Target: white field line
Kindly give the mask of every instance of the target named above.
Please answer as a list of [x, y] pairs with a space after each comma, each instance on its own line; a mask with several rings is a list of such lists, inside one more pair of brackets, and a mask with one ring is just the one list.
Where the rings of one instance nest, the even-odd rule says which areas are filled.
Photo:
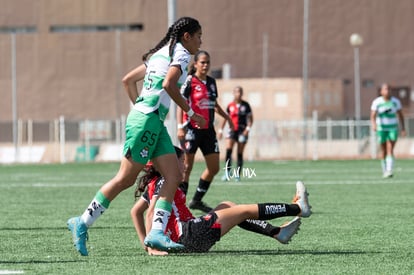
[[[39, 182], [37, 183], [22, 183], [0, 184], [0, 188], [20, 188], [24, 187], [43, 188], [62, 188], [85, 187], [100, 187], [105, 183], [87, 183], [83, 182], [73, 183], [43, 183]], [[214, 185], [225, 186], [223, 185], [236, 186], [253, 186], [284, 185], [295, 185], [296, 181], [291, 181], [285, 180], [281, 181], [279, 180], [276, 182], [270, 179], [265, 181], [261, 180], [256, 182], [254, 179], [243, 179], [239, 182], [232, 181], [226, 182], [217, 181], [213, 182]], [[318, 181], [318, 182], [310, 180], [311, 181], [304, 181], [307, 186], [314, 185], [354, 185], [377, 184], [383, 184], [387, 181], [381, 178], [376, 179], [362, 180], [336, 180], [332, 181], [328, 180]], [[389, 183], [402, 183], [395, 179], [391, 179]]]
[[13, 274], [24, 274], [24, 271], [22, 270], [0, 270], [0, 275]]
[[105, 183], [39, 183], [41, 182], [35, 183], [25, 183], [21, 182], [23, 183], [0, 184], [0, 188], [20, 188], [25, 187], [46, 188], [60, 188], [71, 187], [69, 188], [76, 187], [98, 187], [103, 185]]

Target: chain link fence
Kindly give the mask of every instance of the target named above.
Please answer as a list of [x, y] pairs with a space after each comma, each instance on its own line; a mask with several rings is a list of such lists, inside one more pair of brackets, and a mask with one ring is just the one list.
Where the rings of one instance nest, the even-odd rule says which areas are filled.
[[[19, 120], [14, 128], [12, 122], [0, 122], [0, 163], [11, 162], [57, 162], [90, 161], [98, 160], [107, 161], [117, 160], [121, 158], [122, 145], [125, 138], [125, 116], [115, 120], [72, 120], [61, 117], [52, 121]], [[284, 121], [262, 120], [255, 121], [245, 151], [245, 155], [249, 160], [266, 159], [303, 159], [376, 157], [378, 148], [369, 120], [362, 120], [358, 122], [354, 120], [319, 120], [315, 113], [313, 118], [306, 121]], [[407, 136], [400, 139], [398, 147], [409, 156], [414, 153], [411, 140], [414, 136], [414, 117], [405, 117], [405, 123]], [[224, 142], [223, 139], [220, 143], [220, 149], [224, 153]], [[173, 126], [169, 122], [165, 123], [170, 130]], [[34, 157], [29, 154], [43, 154]], [[405, 145], [399, 146], [403, 139]], [[16, 134], [12, 133], [16, 127]], [[174, 131], [170, 131], [173, 137]]]

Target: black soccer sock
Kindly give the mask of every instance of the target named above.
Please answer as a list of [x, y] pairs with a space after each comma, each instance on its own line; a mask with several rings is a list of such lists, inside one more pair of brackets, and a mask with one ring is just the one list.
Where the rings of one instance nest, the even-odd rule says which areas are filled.
[[269, 223], [265, 221], [261, 220], [256, 220], [248, 219], [237, 225], [241, 228], [252, 232], [253, 232], [267, 236], [273, 237], [274, 236], [280, 232], [280, 227], [276, 227]]
[[211, 182], [203, 180], [200, 177], [199, 182], [195, 193], [193, 197], [193, 200], [196, 201], [201, 201], [203, 197], [207, 192], [210, 186]]
[[240, 170], [238, 171], [242, 171], [243, 161], [243, 153], [237, 153], [237, 165]]
[[187, 195], [189, 184], [189, 183], [184, 181], [180, 183], [179, 188], [183, 191], [185, 195]]
[[268, 220], [286, 216], [296, 216], [300, 214], [300, 209], [298, 205], [296, 204], [273, 203], [272, 203], [262, 203], [258, 204], [258, 213], [259, 215], [258, 219], [261, 220]]

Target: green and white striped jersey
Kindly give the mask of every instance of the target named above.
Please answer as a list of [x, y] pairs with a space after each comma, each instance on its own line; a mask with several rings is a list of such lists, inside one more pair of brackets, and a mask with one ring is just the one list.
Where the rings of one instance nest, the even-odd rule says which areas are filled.
[[134, 108], [135, 109], [146, 114], [158, 110], [158, 113], [161, 120], [164, 121], [168, 113], [171, 101], [171, 99], [167, 92], [163, 89], [162, 84], [170, 66], [180, 66], [182, 73], [178, 82], [179, 89], [187, 77], [188, 71], [188, 66], [191, 59], [191, 54], [183, 47], [181, 43], [177, 43], [174, 50], [172, 60], [169, 56], [169, 45], [165, 46], [153, 54], [147, 62], [146, 74], [144, 80], [143, 87], [140, 94], [135, 103]]
[[399, 99], [395, 97], [392, 97], [387, 101], [381, 96], [375, 99], [372, 103], [371, 107], [371, 111], [376, 111], [377, 115], [376, 116], [376, 120], [377, 130], [398, 130], [398, 119], [397, 112], [402, 109], [401, 104]]

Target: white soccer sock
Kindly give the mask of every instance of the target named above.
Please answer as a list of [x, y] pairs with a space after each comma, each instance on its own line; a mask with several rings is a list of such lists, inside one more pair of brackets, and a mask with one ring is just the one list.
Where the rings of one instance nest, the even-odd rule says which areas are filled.
[[386, 159], [386, 169], [387, 171], [391, 171], [393, 170], [394, 160], [393, 156], [387, 156]]
[[386, 171], [386, 162], [383, 158], [381, 161], [382, 172], [385, 173]]
[[172, 204], [167, 201], [160, 199], [156, 202], [156, 204], [154, 209], [154, 213], [151, 230], [160, 230], [164, 232], [167, 226], [169, 218], [171, 214], [171, 205]]
[[89, 227], [102, 215], [109, 206], [110, 201], [99, 191], [81, 216], [81, 220]]

